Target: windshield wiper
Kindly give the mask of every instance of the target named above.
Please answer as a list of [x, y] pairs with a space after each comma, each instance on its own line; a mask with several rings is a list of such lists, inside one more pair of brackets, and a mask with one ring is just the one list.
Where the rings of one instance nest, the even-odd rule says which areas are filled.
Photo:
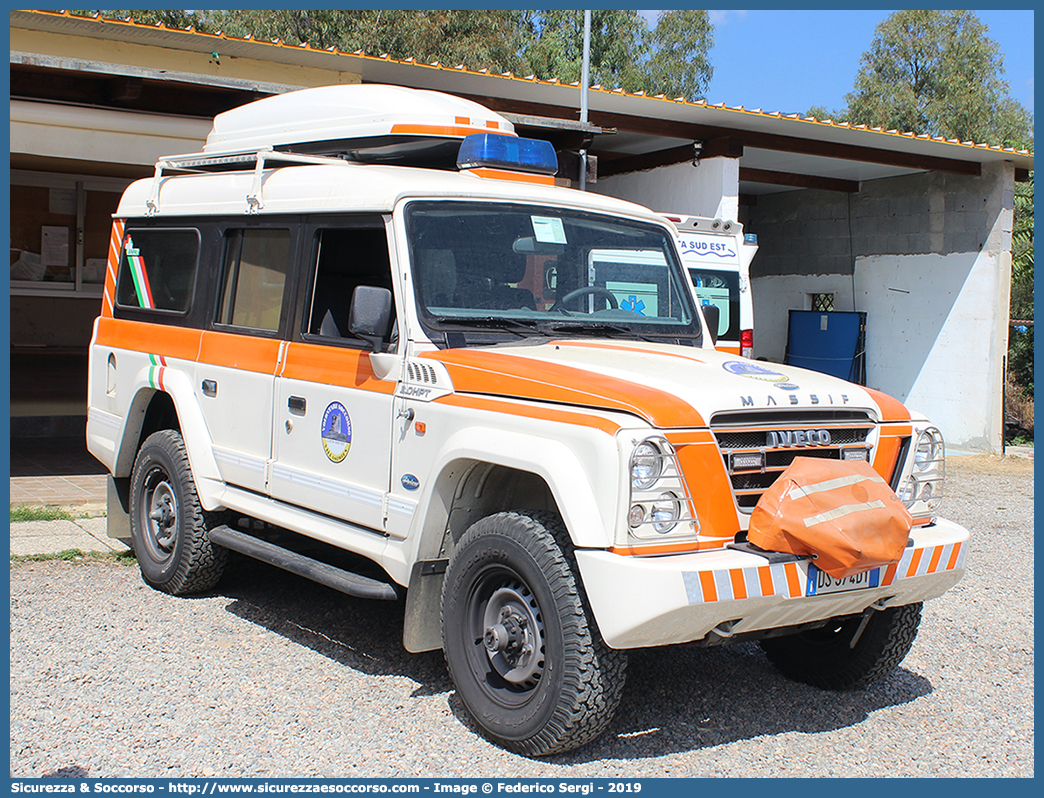
[[[663, 342], [655, 338], [639, 333], [628, 327], [609, 323], [587, 322], [583, 323], [558, 324], [550, 327], [551, 331], [564, 333], [621, 335], [652, 343]], [[679, 335], [664, 332], [663, 336], [675, 338]]]
[[501, 329], [526, 338], [526, 334], [546, 336], [549, 334], [538, 328], [536, 321], [493, 316], [484, 316], [482, 317], [436, 317], [435, 321], [441, 325], [452, 325], [462, 327], [481, 327], [495, 329]]

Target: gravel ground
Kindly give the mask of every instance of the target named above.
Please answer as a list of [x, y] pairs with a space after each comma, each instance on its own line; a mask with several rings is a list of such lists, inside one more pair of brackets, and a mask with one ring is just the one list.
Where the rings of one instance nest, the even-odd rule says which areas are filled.
[[440, 653], [410, 655], [401, 648], [402, 604], [354, 600], [260, 564], [239, 560], [215, 593], [188, 599], [170, 598], [143, 585], [136, 567], [110, 562], [30, 562], [11, 565], [11, 776], [136, 777], [495, 777], [896, 776], [1033, 777], [1033, 478], [1030, 470], [952, 457], [945, 514], [972, 529], [968, 574], [954, 590], [928, 604], [914, 649], [892, 676], [864, 691], [836, 694], [788, 682], [775, 673], [755, 643], [710, 650], [688, 647], [632, 652], [625, 700], [605, 737], [577, 752], [535, 761], [497, 749], [477, 734], [448, 679]]

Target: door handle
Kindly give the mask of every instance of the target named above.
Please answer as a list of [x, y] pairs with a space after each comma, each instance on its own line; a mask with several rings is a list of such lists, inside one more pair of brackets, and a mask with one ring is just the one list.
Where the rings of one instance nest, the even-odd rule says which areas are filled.
[[288, 407], [290, 411], [296, 414], [303, 415], [306, 411], [306, 401], [305, 397], [293, 396], [288, 397]]
[[214, 397], [217, 393], [217, 382], [214, 380], [203, 380], [201, 386], [203, 394], [209, 397]]

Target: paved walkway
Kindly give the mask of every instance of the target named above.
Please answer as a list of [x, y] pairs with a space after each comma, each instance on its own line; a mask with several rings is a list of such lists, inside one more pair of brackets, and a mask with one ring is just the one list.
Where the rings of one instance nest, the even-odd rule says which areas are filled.
[[101, 516], [72, 520], [38, 521], [12, 523], [10, 529], [10, 554], [19, 556], [53, 554], [75, 549], [85, 552], [125, 552], [130, 550], [119, 541], [106, 536], [106, 517]]

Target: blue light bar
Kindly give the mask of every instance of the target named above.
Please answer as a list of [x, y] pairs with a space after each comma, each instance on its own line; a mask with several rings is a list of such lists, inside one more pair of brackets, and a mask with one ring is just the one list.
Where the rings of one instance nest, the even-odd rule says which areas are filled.
[[555, 175], [558, 169], [557, 158], [554, 148], [549, 141], [521, 138], [492, 133], [479, 133], [467, 136], [462, 140], [457, 159], [457, 169], [466, 169], [479, 167], [491, 167], [538, 174]]

